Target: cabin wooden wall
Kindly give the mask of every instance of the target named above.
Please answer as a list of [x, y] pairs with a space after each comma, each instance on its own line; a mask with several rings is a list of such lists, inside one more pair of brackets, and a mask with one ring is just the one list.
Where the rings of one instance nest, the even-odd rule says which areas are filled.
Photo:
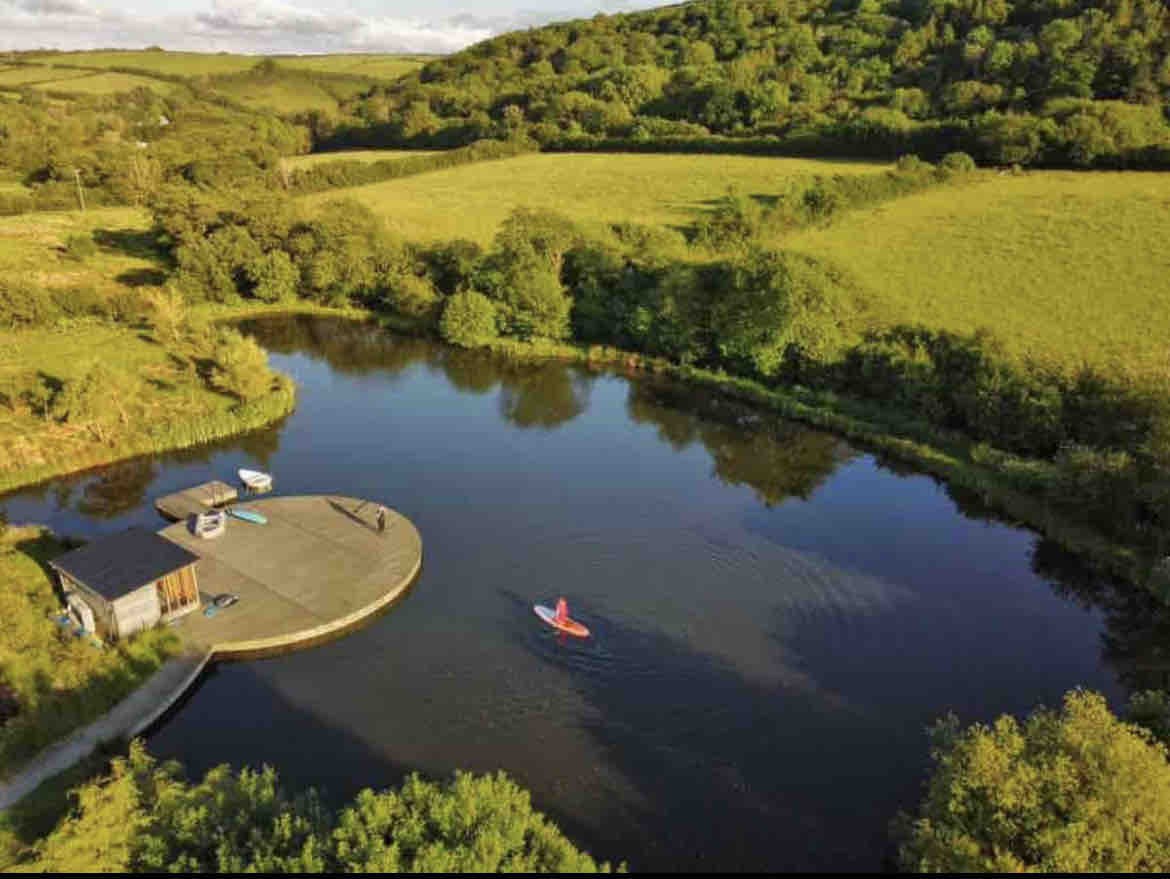
[[155, 585], [151, 583], [123, 596], [112, 603], [114, 616], [117, 624], [117, 637], [124, 638], [156, 624], [161, 618], [159, 599], [155, 589]]
[[159, 607], [162, 619], [169, 620], [198, 608], [200, 603], [198, 587], [194, 566], [191, 565], [157, 581], [156, 588]]

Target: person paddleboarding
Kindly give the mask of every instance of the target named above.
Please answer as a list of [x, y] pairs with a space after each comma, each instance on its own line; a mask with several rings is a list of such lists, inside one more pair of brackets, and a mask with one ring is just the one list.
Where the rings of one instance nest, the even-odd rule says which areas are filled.
[[581, 638], [590, 637], [589, 629], [569, 616], [568, 604], [564, 597], [560, 597], [556, 604], [555, 610], [539, 604], [533, 606], [534, 613], [545, 623], [560, 632]]

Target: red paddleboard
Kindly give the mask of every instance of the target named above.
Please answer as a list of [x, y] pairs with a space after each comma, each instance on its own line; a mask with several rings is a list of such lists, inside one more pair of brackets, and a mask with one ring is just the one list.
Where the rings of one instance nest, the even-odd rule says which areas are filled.
[[571, 618], [558, 619], [554, 609], [541, 605], [534, 605], [533, 609], [536, 615], [544, 622], [558, 631], [580, 638], [585, 638], [590, 636], [589, 628]]

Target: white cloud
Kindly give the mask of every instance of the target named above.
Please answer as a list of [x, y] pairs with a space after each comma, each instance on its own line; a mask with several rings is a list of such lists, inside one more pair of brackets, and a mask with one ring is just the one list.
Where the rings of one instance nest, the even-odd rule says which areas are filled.
[[260, 53], [315, 53], [357, 51], [448, 53], [507, 30], [632, 6], [645, 7], [657, 4], [643, 0], [568, 0], [576, 5], [557, 11], [522, 9], [499, 15], [478, 15], [471, 9], [439, 16], [362, 14], [341, 0], [317, 0], [313, 9], [281, 0], [195, 0], [206, 5], [189, 12], [132, 12], [114, 7], [115, 0], [0, 0], [0, 50], [47, 48], [70, 49], [109, 48], [138, 48], [156, 44], [172, 50], [221, 51]]

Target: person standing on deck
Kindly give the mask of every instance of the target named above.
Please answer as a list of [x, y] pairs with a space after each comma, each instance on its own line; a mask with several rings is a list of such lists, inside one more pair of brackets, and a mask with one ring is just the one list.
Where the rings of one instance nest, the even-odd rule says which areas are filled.
[[379, 504], [376, 515], [376, 520], [379, 533], [384, 533], [386, 525], [387, 511], [385, 507]]

